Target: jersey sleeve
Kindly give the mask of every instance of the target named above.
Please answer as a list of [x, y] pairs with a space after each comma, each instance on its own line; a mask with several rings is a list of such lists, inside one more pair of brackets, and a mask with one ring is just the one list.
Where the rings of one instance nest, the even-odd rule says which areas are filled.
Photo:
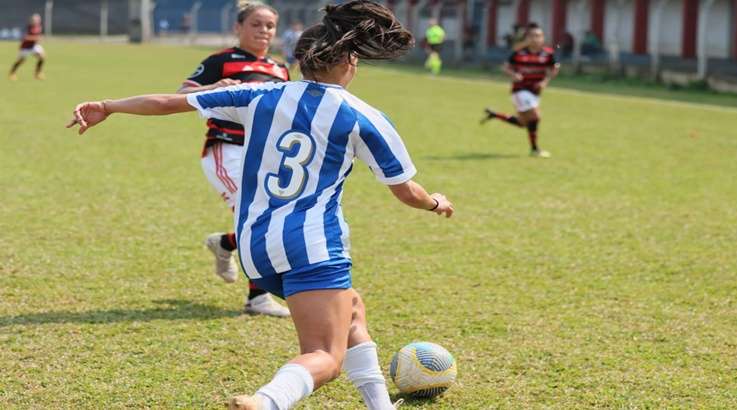
[[247, 84], [242, 84], [200, 92], [188, 94], [186, 96], [188, 104], [195, 108], [204, 118], [211, 118], [224, 120], [239, 123], [243, 123], [243, 119], [238, 116], [238, 108], [246, 107], [257, 97], [272, 91], [272, 90], [283, 87], [285, 83], [264, 83], [255, 85]]
[[416, 173], [416, 169], [400, 136], [390, 121], [381, 113], [375, 110], [362, 109], [364, 110], [356, 110], [358, 135], [355, 141], [355, 153], [360, 160], [366, 163], [379, 181], [386, 185], [396, 185], [409, 181]]
[[216, 55], [209, 57], [202, 62], [188, 78], [184, 81], [184, 85], [191, 86], [200, 86], [213, 84], [222, 79], [222, 61]]

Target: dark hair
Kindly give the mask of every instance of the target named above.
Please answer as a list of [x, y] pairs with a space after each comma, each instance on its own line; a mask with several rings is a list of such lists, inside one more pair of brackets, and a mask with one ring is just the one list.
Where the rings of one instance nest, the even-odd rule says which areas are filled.
[[525, 36], [526, 36], [532, 31], [537, 29], [541, 29], [541, 27], [538, 23], [534, 22], [529, 22], [525, 27]]
[[239, 2], [238, 6], [238, 10], [237, 19], [238, 23], [242, 23], [254, 12], [261, 9], [265, 9], [273, 13], [274, 15], [279, 16], [277, 10], [270, 6], [262, 3], [252, 3], [247, 1], [245, 2]]
[[411, 33], [406, 30], [387, 7], [369, 0], [353, 0], [337, 5], [329, 5], [324, 8], [325, 16], [321, 22], [305, 30], [297, 43], [294, 54], [300, 65], [302, 73], [316, 73], [323, 72], [353, 56], [367, 60], [386, 60], [400, 57], [414, 45], [414, 39]]

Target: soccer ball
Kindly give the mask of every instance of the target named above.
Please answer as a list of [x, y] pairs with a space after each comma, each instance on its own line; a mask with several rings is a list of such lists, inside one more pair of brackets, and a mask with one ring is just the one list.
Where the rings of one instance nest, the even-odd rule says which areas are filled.
[[401, 392], [419, 398], [430, 398], [439, 395], [448, 389], [455, 381], [457, 374], [457, 369], [455, 360], [451, 354], [441, 346], [433, 343], [425, 342], [415, 342], [405, 346], [394, 355], [390, 365], [390, 376]]

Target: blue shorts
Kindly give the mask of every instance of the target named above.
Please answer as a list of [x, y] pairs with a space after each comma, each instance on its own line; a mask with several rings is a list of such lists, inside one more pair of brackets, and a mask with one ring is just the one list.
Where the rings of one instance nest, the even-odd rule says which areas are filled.
[[300, 292], [315, 290], [336, 289], [348, 289], [352, 287], [351, 270], [352, 263], [348, 262], [342, 262], [338, 264], [327, 261], [294, 269], [280, 274], [273, 275], [251, 280], [257, 287], [281, 298], [285, 298]]

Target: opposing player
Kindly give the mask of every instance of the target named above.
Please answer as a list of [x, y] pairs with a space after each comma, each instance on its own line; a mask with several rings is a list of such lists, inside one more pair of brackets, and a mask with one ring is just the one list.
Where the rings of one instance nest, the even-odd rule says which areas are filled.
[[485, 117], [481, 120], [482, 124], [492, 119], [499, 119], [514, 126], [527, 129], [531, 151], [529, 156], [541, 158], [550, 158], [550, 153], [539, 148], [538, 143], [538, 131], [541, 115], [539, 107], [540, 103], [540, 95], [551, 79], [558, 75], [560, 66], [555, 58], [553, 49], [544, 46], [545, 38], [542, 30], [535, 22], [528, 25], [524, 42], [525, 46], [512, 54], [504, 67], [504, 71], [512, 78], [512, 100], [516, 108], [517, 116], [510, 116], [502, 113], [496, 112], [489, 108], [485, 108]]
[[300, 39], [295, 53], [305, 80], [278, 84], [241, 85], [186, 95], [153, 95], [78, 104], [69, 127], [79, 124], [81, 134], [113, 113], [159, 115], [198, 110], [203, 116], [242, 122], [249, 135], [243, 150], [243, 173], [236, 212], [236, 222], [240, 259], [246, 273], [262, 288], [286, 297], [298, 335], [301, 353], [279, 369], [273, 379], [251, 396], [236, 396], [230, 402], [230, 409], [287, 409], [339, 375], [342, 368], [361, 393], [369, 410], [393, 409], [379, 364], [376, 348], [368, 333], [362, 297], [351, 286], [351, 260], [349, 254], [349, 232], [341, 210], [342, 188], [356, 157], [368, 164], [375, 175], [402, 203], [449, 217], [454, 213], [453, 205], [441, 194], [430, 195], [412, 179], [416, 171], [400, 137], [387, 117], [344, 89], [354, 77], [359, 59], [379, 60], [393, 58], [405, 53], [413, 44], [412, 36], [385, 6], [366, 0], [351, 0], [336, 6], [326, 6], [323, 21], [307, 30]]
[[[177, 93], [186, 94], [242, 83], [284, 82], [289, 80], [289, 70], [268, 57], [269, 48], [276, 32], [278, 17], [276, 10], [266, 5], [257, 3], [242, 5], [237, 16], [236, 31], [240, 46], [223, 50], [206, 58], [183, 84]], [[245, 138], [243, 126], [239, 123], [219, 118], [208, 118], [205, 144], [202, 153], [201, 163], [205, 176], [232, 210], [235, 206], [241, 174], [240, 161]], [[219, 232], [208, 236], [205, 243], [215, 256], [215, 272], [228, 283], [236, 282], [238, 269], [232, 254], [236, 249], [236, 238], [233, 232], [223, 233]], [[270, 295], [249, 281], [249, 290], [245, 304], [245, 313], [262, 314], [282, 317], [289, 316], [289, 310], [274, 301]]]
[[39, 44], [41, 39], [43, 28], [42, 30], [41, 17], [39, 14], [33, 14], [30, 18], [25, 34], [21, 42], [18, 58], [11, 68], [9, 75], [10, 80], [17, 80], [16, 72], [28, 56], [34, 55], [37, 60], [35, 72], [35, 78], [40, 80], [45, 79], [42, 70], [45, 60], [45, 55], [43, 47]]

